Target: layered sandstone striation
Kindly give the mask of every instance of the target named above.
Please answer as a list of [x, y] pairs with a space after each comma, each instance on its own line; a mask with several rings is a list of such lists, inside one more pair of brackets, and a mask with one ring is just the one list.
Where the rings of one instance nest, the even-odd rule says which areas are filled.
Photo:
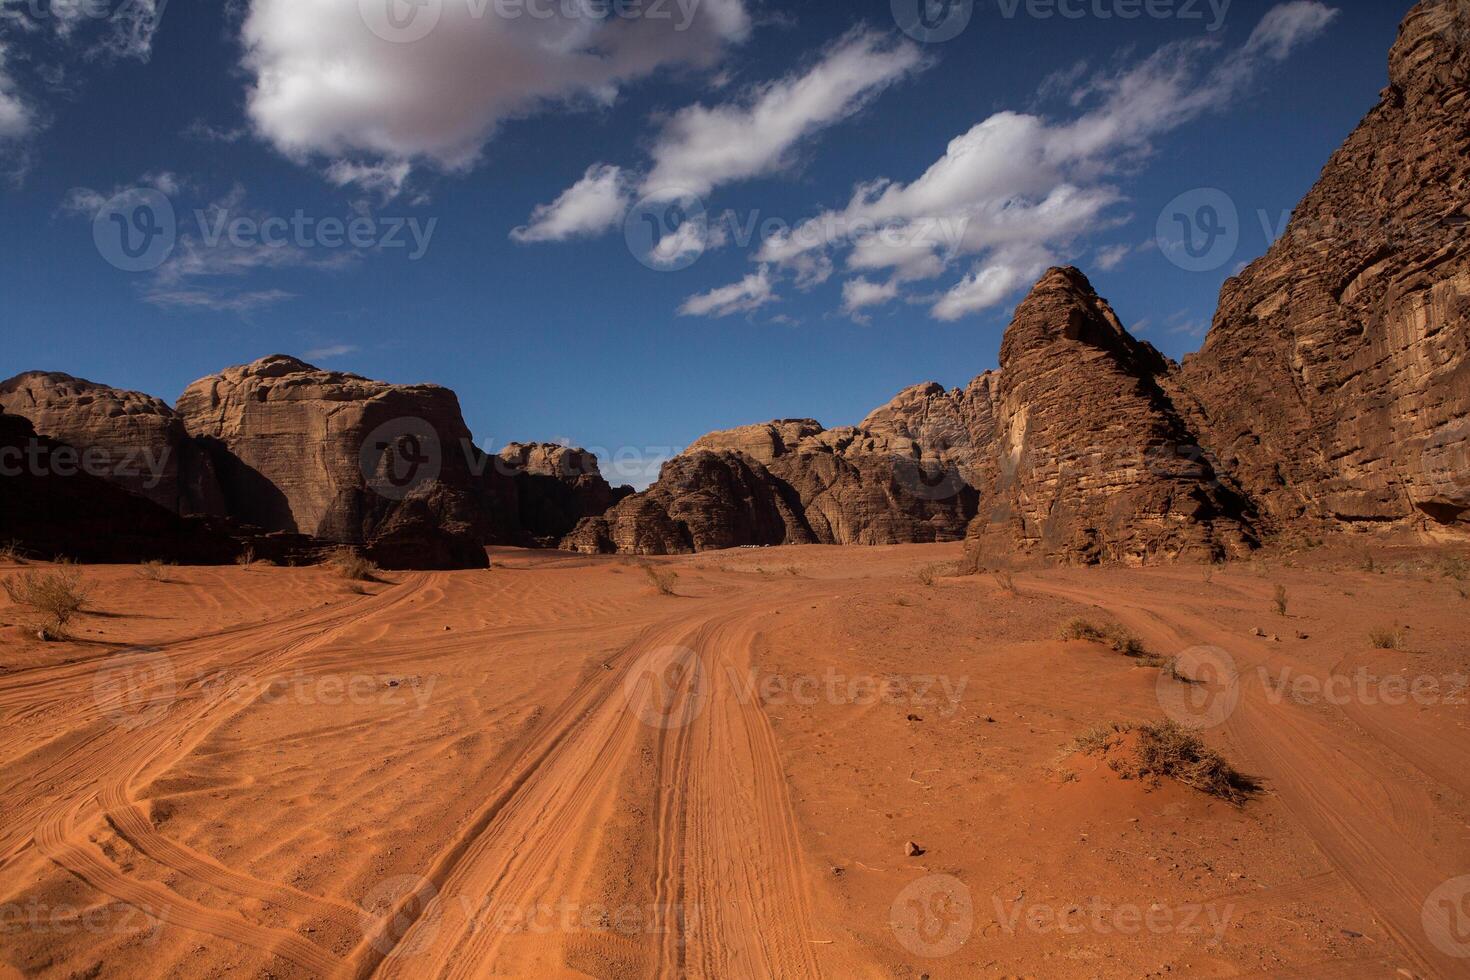
[[330, 542], [359, 546], [375, 561], [398, 568], [484, 567], [486, 542], [515, 540], [516, 485], [475, 448], [453, 391], [435, 385], [397, 385], [317, 368], [285, 355], [275, 355], [193, 382], [180, 397], [176, 409], [191, 435], [208, 447], [231, 514], [265, 528], [302, 532]]
[[56, 372], [27, 372], [0, 383], [0, 408], [29, 420], [38, 434], [68, 445], [79, 453], [79, 467], [179, 514], [224, 514], [226, 506], [209, 458], [190, 438], [183, 423], [163, 400], [138, 392], [121, 390]]
[[1329, 162], [1273, 248], [1224, 286], [1212, 328], [1200, 353], [1185, 359], [1179, 381], [1204, 441], [1278, 530], [1304, 521], [1331, 529], [1394, 526], [1466, 527], [1470, 520], [1470, 188], [1470, 3], [1441, 1], [1420, 3], [1407, 15], [1390, 56], [1389, 84], [1381, 99]]
[[1198, 440], [1160, 383], [1174, 367], [1150, 345], [1133, 339], [1083, 274], [1073, 268], [1050, 269], [1016, 311], [1003, 339], [994, 407], [997, 467], [974, 535], [1029, 555], [1067, 562], [1117, 561], [1137, 564], [1183, 558], [1214, 560], [1242, 554], [1254, 546], [1257, 537], [1250, 508], [1202, 454]]

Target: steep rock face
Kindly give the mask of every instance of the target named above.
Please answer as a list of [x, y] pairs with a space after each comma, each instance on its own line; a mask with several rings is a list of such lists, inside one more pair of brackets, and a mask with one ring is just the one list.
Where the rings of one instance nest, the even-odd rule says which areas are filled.
[[1384, 525], [1470, 526], [1470, 181], [1470, 5], [1459, 0], [1420, 3], [1406, 16], [1390, 58], [1390, 85], [1299, 205], [1283, 237], [1260, 259], [1225, 284], [1213, 326], [1200, 353], [1185, 360], [1179, 381], [1197, 403], [1196, 421], [1209, 449], [1229, 467], [1278, 528], [1303, 518], [1333, 527]]
[[178, 401], [177, 411], [190, 433], [209, 447], [230, 513], [265, 528], [307, 533], [328, 541], [361, 546], [376, 562], [399, 568], [484, 567], [484, 543], [515, 540], [515, 482], [499, 473], [474, 446], [453, 392], [434, 385], [395, 385], [337, 372], [323, 371], [290, 357], [275, 355], [191, 383]]
[[1213, 559], [1247, 551], [1255, 537], [1247, 507], [1196, 449], [1197, 441], [1159, 382], [1171, 366], [1152, 346], [1134, 340], [1080, 272], [1072, 268], [1050, 270], [1017, 309], [1003, 340], [994, 406], [999, 469], [976, 535], [1010, 544], [1025, 554], [1073, 562], [1120, 561], [1133, 563], [1189, 557]]
[[800, 505], [791, 489], [775, 477], [759, 462], [739, 452], [698, 450], [677, 457], [664, 464], [658, 482], [645, 492], [624, 499], [602, 516], [584, 519], [563, 542], [563, 548], [590, 553], [667, 554], [723, 549], [740, 546], [813, 543], [813, 538], [800, 513]]
[[75, 465], [76, 448], [37, 434], [29, 420], [0, 408], [0, 541], [13, 542], [28, 556], [49, 559], [64, 557], [84, 562], [123, 563], [158, 560], [195, 564], [232, 563], [245, 547], [251, 547], [258, 557], [279, 561], [314, 559], [309, 542], [293, 535], [268, 535], [215, 518], [183, 517], [106, 479], [88, 473]]
[[517, 486], [520, 524], [525, 533], [542, 543], [553, 544], [571, 531], [582, 518], [601, 515], [611, 506], [633, 492], [631, 487], [612, 488], [601, 474], [596, 456], [584, 450], [550, 443], [510, 443], [498, 455], [496, 464], [501, 473], [514, 478]]
[[181, 420], [163, 400], [142, 393], [121, 390], [56, 372], [27, 372], [0, 383], [0, 409], [30, 420], [37, 433], [73, 447], [83, 455], [87, 471], [178, 513], [224, 514], [224, 499], [209, 459], [189, 437]]

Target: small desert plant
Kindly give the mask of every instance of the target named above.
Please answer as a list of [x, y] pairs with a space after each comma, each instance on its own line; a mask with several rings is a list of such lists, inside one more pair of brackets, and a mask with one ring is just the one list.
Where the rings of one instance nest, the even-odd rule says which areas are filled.
[[157, 582], [167, 582], [167, 573], [165, 564], [159, 560], [150, 560], [142, 563], [139, 567], [139, 575], [146, 580]]
[[1446, 556], [1440, 560], [1439, 565], [1440, 572], [1443, 577], [1452, 579], [1456, 581], [1463, 581], [1467, 576], [1467, 563], [1465, 558], [1458, 556]]
[[59, 638], [65, 636], [65, 629], [75, 614], [82, 609], [88, 594], [78, 570], [68, 567], [61, 567], [49, 572], [29, 572], [7, 579], [4, 584], [4, 588], [12, 603], [31, 609], [42, 617], [40, 622], [35, 624], [36, 631], [44, 638]]
[[1115, 759], [1109, 764], [1120, 774], [1155, 781], [1167, 777], [1207, 794], [1222, 798], [1233, 803], [1240, 803], [1256, 787], [1254, 782], [1237, 771], [1217, 753], [1204, 744], [1198, 735], [1170, 720], [1137, 727], [1138, 741], [1136, 767]]
[[644, 565], [643, 569], [650, 582], [660, 595], [671, 596], [675, 595], [674, 587], [678, 577], [678, 573], [670, 569], [659, 569], [652, 565]]
[[0, 546], [0, 561], [3, 561], [15, 564], [24, 564], [24, 556], [19, 541], [12, 540]]
[[910, 607], [913, 603], [911, 599], [907, 596], [899, 595], [894, 600], [895, 604], [901, 607]]
[[333, 554], [330, 560], [332, 566], [342, 578], [355, 582], [377, 582], [379, 570], [374, 563], [351, 549], [341, 549]]
[[1013, 575], [1009, 569], [999, 569], [992, 573], [992, 578], [999, 587], [1011, 595], [1019, 595], [1019, 591], [1014, 581]]
[[1100, 627], [1083, 618], [1074, 618], [1064, 625], [1060, 633], [1061, 640], [1082, 640], [1107, 644], [1115, 651], [1134, 658], [1145, 658], [1157, 662], [1150, 664], [1156, 666], [1165, 662], [1160, 658], [1156, 658], [1149, 654], [1142, 642], [1124, 627], [1115, 623]]
[[1361, 561], [1361, 566], [1362, 570], [1370, 574], [1377, 571], [1376, 562], [1371, 552], [1364, 551]]
[[246, 545], [236, 557], [236, 564], [247, 568], [255, 562], [255, 551], [253, 546]]
[[1371, 644], [1375, 649], [1396, 650], [1402, 646], [1402, 635], [1396, 630], [1384, 628], [1372, 629], [1369, 635]]
[[1215, 569], [1213, 564], [1206, 564], [1203, 568], [1203, 580], [1205, 584], [1212, 584], [1214, 577]]
[[941, 570], [941, 566], [935, 565], [928, 565], [921, 568], [918, 572], [918, 579], [925, 587], [933, 587]]
[[1071, 746], [1072, 752], [1088, 755], [1096, 754], [1105, 750], [1116, 732], [1116, 726], [1107, 728], [1101, 727], [1093, 727], [1076, 736]]
[[1278, 615], [1286, 616], [1288, 607], [1288, 594], [1287, 590], [1283, 585], [1277, 584], [1275, 587], [1273, 601], [1273, 607]]

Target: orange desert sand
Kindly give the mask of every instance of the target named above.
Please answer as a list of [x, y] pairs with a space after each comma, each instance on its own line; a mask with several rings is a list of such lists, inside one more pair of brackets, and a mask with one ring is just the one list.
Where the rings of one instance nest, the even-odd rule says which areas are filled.
[[[163, 582], [121, 565], [80, 569], [93, 590], [68, 642], [41, 643], [22, 629], [22, 609], [0, 605], [0, 974], [29, 976], [1026, 977], [1465, 977], [1456, 877], [1470, 873], [1464, 558], [1439, 548], [1331, 545], [1222, 567], [1059, 569], [953, 575], [962, 546], [780, 547], [647, 560], [494, 549], [491, 571], [386, 572], [359, 590], [326, 567], [166, 568]], [[1172, 781], [1126, 778], [1110, 764], [1133, 736], [1115, 736], [1106, 755], [1075, 751], [1074, 738], [1100, 725], [1159, 722], [1182, 709], [1220, 713], [1202, 739], [1260, 787], [1240, 806]], [[1191, 684], [1103, 644], [1058, 638], [1073, 617], [1124, 625], [1158, 655], [1233, 660], [1239, 686]], [[677, 573], [672, 595], [661, 595], [644, 566]], [[1375, 647], [1374, 630], [1395, 635], [1397, 649]], [[0, 565], [0, 578], [47, 565]]]

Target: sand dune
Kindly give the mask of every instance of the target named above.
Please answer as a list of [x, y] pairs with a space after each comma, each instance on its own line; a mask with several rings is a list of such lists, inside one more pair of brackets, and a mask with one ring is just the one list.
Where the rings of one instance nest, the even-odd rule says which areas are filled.
[[[0, 608], [0, 870], [4, 963], [24, 976], [792, 976], [1462, 976], [1469, 961], [1455, 880], [1469, 871], [1464, 583], [1440, 550], [1379, 547], [1370, 571], [1361, 551], [1322, 549], [1220, 568], [1076, 569], [953, 576], [959, 545], [877, 548], [767, 548], [657, 560], [679, 578], [662, 596], [636, 561], [503, 549], [489, 571], [389, 573], [357, 594], [326, 568], [170, 568], [161, 583], [120, 565], [83, 568], [94, 589], [69, 641], [43, 644], [22, 631], [23, 609]], [[1073, 738], [1091, 728], [1172, 717], [1197, 725], [1205, 742], [1260, 785], [1240, 806], [1171, 781], [1126, 778], [1103, 756], [1075, 750]], [[1096, 643], [1059, 640], [1059, 627], [1076, 616], [1124, 625], [1154, 653], [1182, 656], [1174, 674]], [[1368, 634], [1394, 630], [1399, 649], [1376, 649]], [[1277, 585], [1287, 589], [1287, 614], [1272, 610]]]

